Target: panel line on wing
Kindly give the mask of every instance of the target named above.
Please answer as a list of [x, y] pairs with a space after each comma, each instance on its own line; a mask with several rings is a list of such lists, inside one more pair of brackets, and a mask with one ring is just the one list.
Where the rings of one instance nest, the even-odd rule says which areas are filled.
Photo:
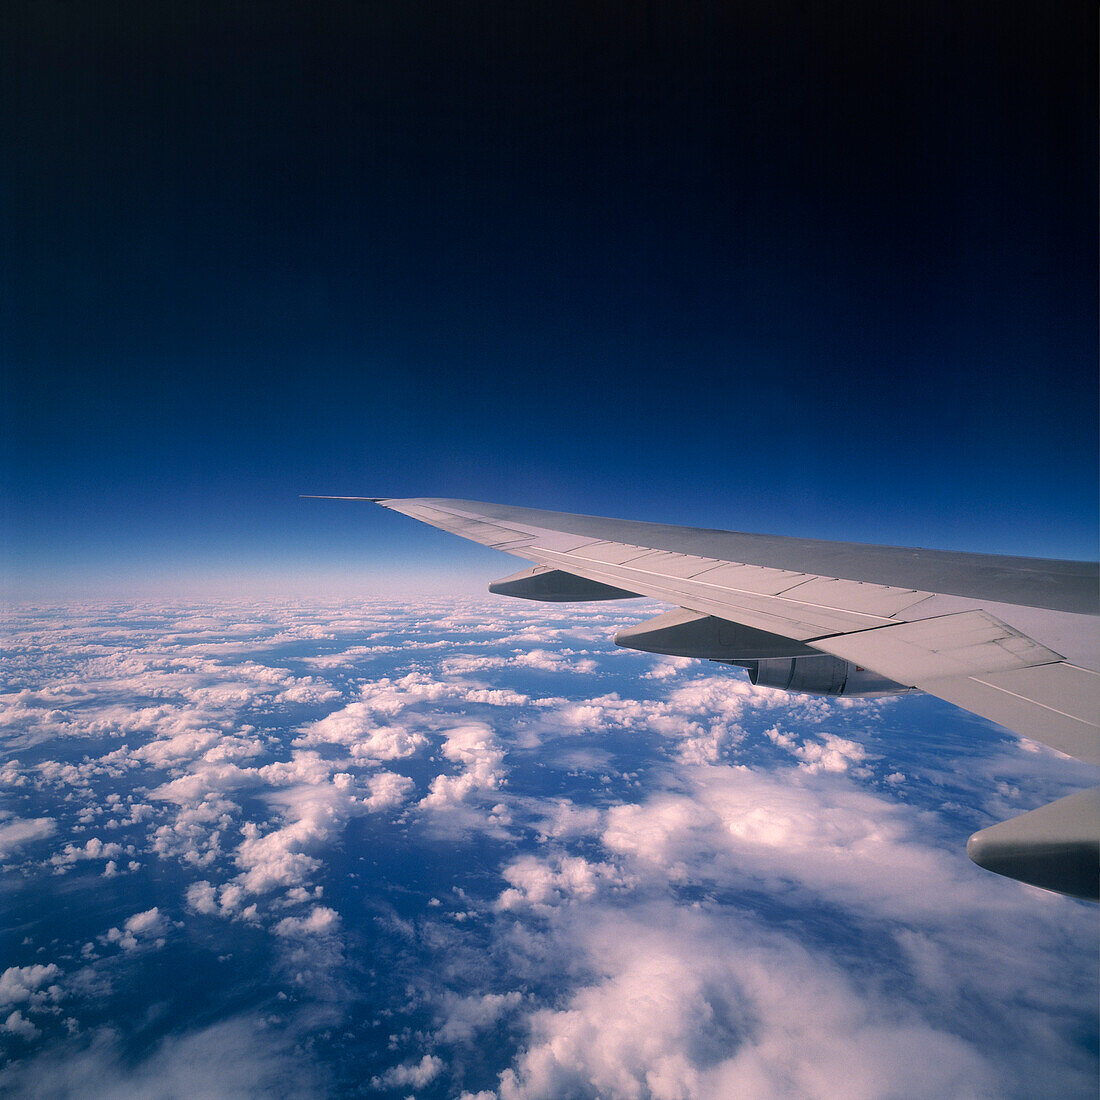
[[1024, 695], [992, 682], [979, 676], [973, 676], [968, 679], [1028, 704], [1036, 706], [1066, 718], [1074, 720], [1100, 730], [1100, 723], [1092, 721], [1078, 714], [1074, 714], [1057, 708], [1032, 697]]
[[[703, 578], [709, 570], [685, 575], [652, 569], [644, 569], [629, 562], [610, 562], [589, 558], [581, 554], [561, 554], [539, 544], [527, 547], [528, 551], [545, 553], [569, 567], [600, 566], [601, 579], [609, 577], [622, 581], [630, 578], [619, 575], [619, 570], [633, 577], [640, 574], [663, 580], [690, 582], [690, 587], [686, 590], [677, 586], [662, 586], [663, 590], [681, 596], [686, 592], [704, 595], [698, 588], [708, 589], [715, 593], [746, 598], [759, 604], [777, 601], [791, 609], [800, 608], [825, 612], [832, 627], [822, 625], [826, 633], [869, 629], [866, 621], [884, 625], [894, 621], [884, 616], [847, 608], [835, 608], [787, 598], [774, 592], [774, 574], [784, 572], [763, 567], [735, 565], [751, 574], [772, 574], [772, 583], [764, 583], [761, 590], [738, 588], [716, 584]], [[726, 563], [716, 568], [725, 568], [736, 563]], [[609, 572], [609, 566], [616, 572]]]
[[759, 593], [741, 593], [685, 578], [674, 577], [654, 571], [584, 561], [575, 555], [557, 555], [536, 547], [526, 547], [523, 554], [541, 553], [563, 568], [655, 598], [800, 640], [818, 636], [868, 628], [867, 619], [877, 624], [888, 620], [855, 612], [845, 613], [822, 608], [818, 609]]

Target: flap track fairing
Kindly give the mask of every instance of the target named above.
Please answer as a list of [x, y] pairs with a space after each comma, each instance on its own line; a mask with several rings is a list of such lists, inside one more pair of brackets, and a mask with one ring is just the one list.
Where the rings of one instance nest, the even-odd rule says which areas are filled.
[[559, 570], [539, 566], [521, 571], [490, 584], [489, 593], [545, 602], [584, 602], [636, 598], [638, 594]]
[[761, 658], [815, 655], [819, 652], [791, 639], [685, 609], [677, 609], [619, 632], [614, 638], [616, 645], [645, 652], [723, 661], [757, 660]]

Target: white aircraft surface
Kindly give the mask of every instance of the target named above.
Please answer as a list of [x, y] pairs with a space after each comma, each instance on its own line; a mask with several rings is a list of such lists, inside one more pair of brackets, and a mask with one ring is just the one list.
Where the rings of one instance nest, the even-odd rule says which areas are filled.
[[[651, 597], [678, 608], [620, 633], [616, 644], [648, 652], [703, 658], [746, 667], [753, 683], [797, 692], [857, 696], [926, 692], [1081, 760], [1100, 766], [1100, 590], [1097, 564], [843, 543], [663, 525], [440, 498], [323, 497], [369, 501], [536, 564], [488, 586], [491, 593], [555, 602]], [[1065, 797], [972, 835], [966, 848], [972, 861], [999, 874], [1075, 897], [1100, 901], [1100, 786]]]

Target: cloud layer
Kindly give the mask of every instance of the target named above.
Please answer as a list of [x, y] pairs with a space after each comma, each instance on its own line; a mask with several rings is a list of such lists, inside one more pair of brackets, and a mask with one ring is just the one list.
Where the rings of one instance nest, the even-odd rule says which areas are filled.
[[1062, 1096], [1089, 1095], [1096, 1071], [1096, 923], [1089, 908], [978, 871], [961, 851], [969, 831], [1096, 780], [1090, 770], [926, 699], [865, 703], [782, 695], [702, 663], [622, 652], [608, 642], [613, 631], [652, 608], [509, 606], [498, 603], [31, 608], [16, 613], [0, 711], [6, 815], [0, 819], [0, 858], [15, 882], [8, 922], [29, 930], [0, 980], [1, 1086], [17, 1096], [48, 1082], [57, 1095], [79, 1095], [97, 1075], [118, 1095], [139, 1095], [157, 1073], [178, 1081], [186, 1058], [206, 1057], [208, 1095], [343, 1095], [369, 1084], [382, 1095], [517, 1097], [1026, 1096], [1037, 1074]]

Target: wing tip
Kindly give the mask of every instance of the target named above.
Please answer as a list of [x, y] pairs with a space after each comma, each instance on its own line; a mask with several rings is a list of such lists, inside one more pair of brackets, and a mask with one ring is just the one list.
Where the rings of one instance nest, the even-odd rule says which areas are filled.
[[391, 498], [359, 496], [328, 495], [312, 494], [299, 494], [299, 499], [320, 499], [331, 500], [354, 501], [380, 503]]

